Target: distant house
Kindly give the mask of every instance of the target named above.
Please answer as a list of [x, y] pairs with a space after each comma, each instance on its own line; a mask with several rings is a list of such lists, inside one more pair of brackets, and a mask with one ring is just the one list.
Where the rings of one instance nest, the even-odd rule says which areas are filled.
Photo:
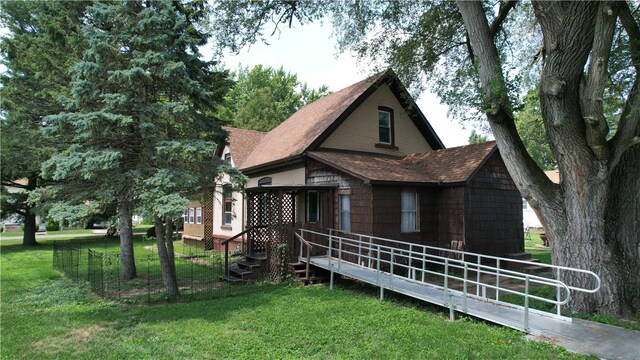
[[[544, 228], [540, 220], [537, 215], [526, 200], [522, 198], [523, 214], [523, 227], [526, 229], [534, 228], [539, 229]], [[545, 173], [553, 183], [560, 184], [559, 170], [550, 170], [545, 172]]]
[[[522, 205], [521, 196], [507, 172], [494, 142], [446, 149], [393, 71], [387, 70], [307, 105], [270, 132], [254, 134], [254, 141], [238, 140], [247, 137], [246, 131], [230, 129], [229, 146], [220, 152], [220, 156], [226, 156], [228, 150], [234, 165], [250, 178], [242, 202], [240, 194], [234, 195], [232, 217], [243, 217], [245, 226], [269, 224], [275, 222], [339, 229], [343, 231], [373, 235], [418, 243], [499, 255], [523, 250]], [[214, 233], [219, 230], [214, 220], [228, 214], [228, 207], [213, 202]], [[237, 230], [233, 225], [230, 232], [220, 234], [228, 236]]]

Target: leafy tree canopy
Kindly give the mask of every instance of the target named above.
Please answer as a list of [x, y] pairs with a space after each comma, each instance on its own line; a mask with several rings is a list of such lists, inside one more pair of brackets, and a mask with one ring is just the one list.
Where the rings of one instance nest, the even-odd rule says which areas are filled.
[[[43, 202], [28, 203], [28, 194], [43, 184], [40, 174], [40, 164], [56, 150], [64, 147], [65, 135], [50, 139], [42, 134], [44, 116], [60, 112], [63, 108], [58, 98], [69, 93], [69, 66], [79, 60], [87, 45], [80, 33], [81, 19], [88, 2], [2, 1], [1, 24], [10, 32], [0, 40], [0, 48], [2, 52], [2, 63], [7, 69], [0, 77], [2, 85], [2, 94], [0, 98], [1, 122], [0, 142], [2, 147], [0, 154], [2, 188], [2, 217], [17, 213], [24, 217], [25, 225], [23, 244], [28, 245], [35, 244], [35, 212], [44, 213], [46, 209]], [[18, 192], [7, 192], [5, 186], [16, 187], [23, 190]]]
[[487, 137], [478, 133], [474, 130], [472, 130], [468, 140], [469, 144], [480, 144], [488, 141]]
[[234, 87], [224, 96], [224, 104], [219, 108], [218, 113], [219, 118], [235, 127], [263, 131], [268, 131], [274, 128], [304, 105], [328, 94], [328, 89], [325, 85], [317, 89], [310, 89], [306, 83], [301, 85], [295, 74], [288, 73], [281, 68], [275, 69], [258, 65], [251, 69], [241, 67], [236, 74], [236, 81]]

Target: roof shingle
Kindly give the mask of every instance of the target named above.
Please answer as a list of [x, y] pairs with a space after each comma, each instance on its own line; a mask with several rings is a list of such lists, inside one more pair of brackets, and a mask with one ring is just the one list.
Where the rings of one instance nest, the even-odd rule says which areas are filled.
[[439, 184], [453, 184], [466, 182], [494, 151], [496, 147], [494, 141], [481, 144], [464, 146], [407, 155], [402, 158], [370, 153], [363, 153], [322, 150], [307, 153], [310, 157], [361, 179], [376, 182], [389, 182]]
[[241, 168], [247, 157], [251, 153], [258, 143], [260, 143], [267, 133], [258, 131], [227, 127], [222, 127], [229, 132], [228, 141], [228, 145], [230, 149], [233, 161], [236, 168]]
[[350, 86], [307, 105], [299, 110], [277, 127], [266, 134], [263, 139], [248, 156], [240, 168], [247, 169], [300, 155], [319, 137], [378, 80], [387, 74], [387, 70]]

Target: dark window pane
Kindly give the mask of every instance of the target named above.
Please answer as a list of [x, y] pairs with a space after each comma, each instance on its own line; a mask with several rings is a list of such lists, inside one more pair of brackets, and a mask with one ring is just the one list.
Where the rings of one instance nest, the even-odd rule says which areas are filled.
[[391, 143], [390, 138], [390, 130], [389, 128], [379, 127], [379, 142], [382, 143]]

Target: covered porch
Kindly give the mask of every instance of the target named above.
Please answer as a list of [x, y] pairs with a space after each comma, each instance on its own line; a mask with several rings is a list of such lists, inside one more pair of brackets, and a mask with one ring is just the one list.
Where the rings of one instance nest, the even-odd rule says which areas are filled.
[[298, 254], [300, 245], [295, 239], [294, 228], [319, 229], [325, 229], [334, 227], [334, 201], [335, 185], [264, 185], [246, 189], [246, 204], [247, 214], [246, 229], [253, 229], [247, 233], [247, 255], [264, 257], [266, 261], [266, 270], [270, 279], [277, 280], [282, 274], [282, 269], [286, 267], [286, 263], [292, 259]]

